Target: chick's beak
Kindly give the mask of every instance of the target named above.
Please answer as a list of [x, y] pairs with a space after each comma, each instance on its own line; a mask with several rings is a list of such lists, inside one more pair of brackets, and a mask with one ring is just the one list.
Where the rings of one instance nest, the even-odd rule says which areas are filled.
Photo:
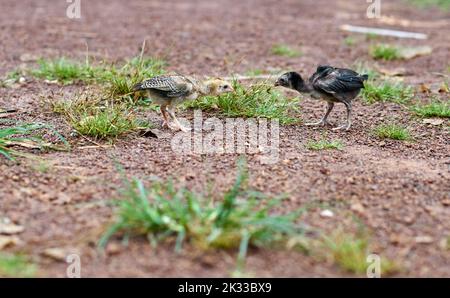
[[277, 80], [274, 84], [275, 88], [277, 86], [280, 86], [281, 85], [279, 81]]

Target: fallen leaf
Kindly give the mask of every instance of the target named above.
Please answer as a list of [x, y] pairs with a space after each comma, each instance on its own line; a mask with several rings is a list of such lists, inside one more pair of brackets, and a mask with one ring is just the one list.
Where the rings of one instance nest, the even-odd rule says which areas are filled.
[[443, 238], [442, 238], [439, 243], [439, 246], [441, 249], [448, 250], [446, 249], [450, 250], [450, 237], [449, 239]]
[[10, 223], [0, 223], [0, 234], [8, 235], [12, 235], [21, 233], [24, 231], [24, 227], [19, 225], [17, 225]]
[[430, 86], [427, 85], [423, 83], [419, 86], [419, 91], [423, 93], [431, 93], [431, 89]]
[[43, 256], [51, 258], [57, 261], [61, 261], [65, 262], [66, 257], [68, 254], [66, 250], [62, 248], [46, 248], [42, 253]]
[[421, 121], [425, 124], [428, 124], [437, 126], [443, 124], [444, 122], [444, 120], [442, 119], [432, 118], [430, 119], [423, 119], [423, 121]]
[[[5, 141], [5, 145], [8, 146], [20, 146], [25, 148], [34, 149], [39, 149], [47, 145], [45, 144], [39, 145], [38, 143], [30, 140], [24, 140], [22, 141]], [[52, 144], [47, 144], [50, 145]]]
[[59, 145], [55, 145], [51, 143], [37, 142], [35, 142], [31, 140], [23, 140], [21, 141], [6, 141], [4, 142], [6, 146], [20, 146], [25, 148], [34, 149], [38, 149], [47, 148], [60, 151], [67, 151], [67, 147], [66, 147]]
[[394, 234], [396, 233], [389, 235], [389, 239], [392, 244], [401, 244], [408, 243], [408, 238], [406, 236], [399, 234]]
[[0, 250], [9, 246], [13, 246], [18, 244], [20, 243], [20, 239], [18, 237], [14, 236], [4, 236], [0, 235]]
[[106, 248], [106, 251], [108, 255], [115, 255], [120, 253], [122, 249], [122, 246], [116, 243], [112, 243], [114, 242], [110, 243], [109, 243]]
[[449, 87], [446, 83], [442, 83], [438, 91], [440, 93], [449, 93], [450, 91], [449, 92]]
[[411, 59], [415, 57], [421, 56], [428, 55], [432, 53], [432, 48], [429, 46], [421, 46], [419, 47], [408, 47], [400, 48], [399, 51], [399, 56], [404, 59]]
[[387, 68], [378, 68], [378, 71], [382, 74], [389, 76], [403, 76], [407, 74], [406, 68], [385, 69]]

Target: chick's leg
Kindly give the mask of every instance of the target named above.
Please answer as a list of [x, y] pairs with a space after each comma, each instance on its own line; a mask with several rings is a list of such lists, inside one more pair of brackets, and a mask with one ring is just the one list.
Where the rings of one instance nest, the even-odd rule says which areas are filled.
[[347, 103], [348, 102], [344, 102], [345, 106], [346, 106], [347, 114], [346, 124], [342, 125], [338, 127], [333, 128], [332, 130], [338, 130], [342, 129], [349, 130], [349, 129], [351, 125], [351, 120], [352, 106], [351, 102]]
[[167, 114], [167, 105], [161, 105], [160, 107], [161, 113], [163, 117], [164, 121], [163, 119], [162, 127], [164, 127], [162, 128], [169, 127], [169, 124]]
[[319, 125], [324, 126], [328, 124], [327, 119], [332, 110], [334, 106], [334, 103], [332, 102], [327, 102], [327, 110], [323, 118], [318, 122], [311, 123], [307, 123], [304, 125], [309, 126], [315, 126]]
[[176, 129], [180, 130], [184, 132], [186, 132], [190, 131], [190, 129], [185, 127], [181, 125], [175, 115], [174, 111], [171, 109], [167, 108], [167, 110], [175, 125], [175, 127], [171, 129]]

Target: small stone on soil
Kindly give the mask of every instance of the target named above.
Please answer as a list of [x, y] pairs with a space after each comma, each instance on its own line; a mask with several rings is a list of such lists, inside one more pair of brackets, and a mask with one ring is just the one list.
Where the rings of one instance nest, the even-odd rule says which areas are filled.
[[331, 210], [325, 209], [327, 210], [323, 210], [320, 212], [320, 216], [326, 218], [330, 218], [334, 216], [334, 214]]
[[429, 244], [433, 242], [435, 240], [430, 236], [419, 236], [415, 237], [415, 242], [419, 244]]

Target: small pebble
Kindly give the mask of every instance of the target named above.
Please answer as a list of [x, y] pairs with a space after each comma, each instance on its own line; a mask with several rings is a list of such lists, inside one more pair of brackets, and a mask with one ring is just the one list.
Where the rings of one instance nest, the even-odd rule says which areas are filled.
[[419, 236], [415, 237], [415, 242], [419, 244], [429, 244], [433, 242], [435, 240], [430, 236]]
[[325, 209], [327, 210], [322, 210], [320, 213], [320, 215], [321, 217], [330, 218], [334, 216], [334, 214], [331, 210]]

